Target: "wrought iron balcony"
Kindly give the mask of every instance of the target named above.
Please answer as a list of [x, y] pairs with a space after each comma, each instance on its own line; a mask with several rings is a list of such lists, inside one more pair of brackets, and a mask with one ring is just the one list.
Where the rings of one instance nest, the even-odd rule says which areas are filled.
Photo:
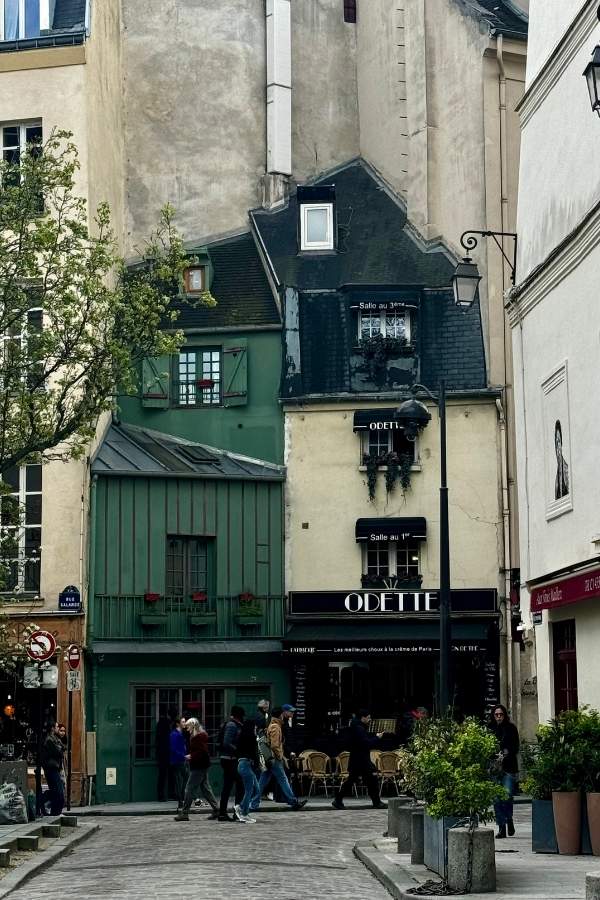
[[283, 638], [285, 624], [285, 598], [281, 596], [256, 597], [250, 608], [238, 595], [192, 599], [147, 594], [143, 595], [96, 595], [93, 601], [94, 607], [90, 618], [91, 636], [94, 640], [185, 641], [200, 641], [204, 639]]

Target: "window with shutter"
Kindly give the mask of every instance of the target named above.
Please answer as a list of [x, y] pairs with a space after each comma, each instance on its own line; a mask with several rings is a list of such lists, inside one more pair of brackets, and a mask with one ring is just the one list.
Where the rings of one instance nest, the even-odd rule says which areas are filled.
[[224, 347], [224, 383], [223, 402], [226, 407], [246, 405], [248, 391], [247, 362], [248, 352], [246, 339], [235, 339], [226, 343]]
[[142, 406], [150, 408], [159, 408], [164, 409], [169, 407], [170, 394], [169, 389], [169, 380], [170, 359], [168, 355], [156, 357], [148, 357], [143, 360], [142, 369]]

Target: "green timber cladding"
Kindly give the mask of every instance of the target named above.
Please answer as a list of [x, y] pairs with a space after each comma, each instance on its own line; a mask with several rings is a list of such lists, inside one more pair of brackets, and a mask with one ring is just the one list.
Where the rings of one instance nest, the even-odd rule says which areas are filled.
[[[218, 304], [212, 309], [181, 304], [178, 324], [187, 336], [179, 356], [146, 361], [141, 372], [141, 396], [120, 398], [120, 421], [110, 425], [92, 462], [92, 487], [88, 642], [90, 669], [87, 718], [97, 736], [97, 802], [152, 800], [157, 798], [156, 722], [172, 709], [201, 717], [207, 727], [213, 753], [220, 723], [233, 702], [244, 706], [250, 714], [264, 695], [279, 703], [289, 701], [289, 676], [281, 655], [285, 621], [283, 546], [283, 416], [277, 400], [281, 361], [281, 324], [278, 310], [250, 235], [246, 234], [202, 248], [195, 256], [210, 263], [211, 290]], [[221, 770], [213, 769], [213, 786], [217, 788]]]

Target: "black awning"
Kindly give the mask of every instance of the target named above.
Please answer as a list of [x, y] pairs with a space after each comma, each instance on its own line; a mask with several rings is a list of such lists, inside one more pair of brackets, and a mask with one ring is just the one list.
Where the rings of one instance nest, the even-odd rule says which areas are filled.
[[394, 414], [397, 408], [383, 408], [366, 410], [362, 409], [354, 412], [353, 431], [365, 430], [369, 430], [373, 424], [375, 430], [378, 423], [381, 427], [387, 425], [390, 430], [397, 430], [401, 427], [398, 421], [394, 420]]
[[390, 518], [362, 518], [357, 520], [355, 531], [357, 541], [397, 541], [411, 539], [416, 540], [426, 540], [426, 519], [422, 517], [398, 517]]
[[[393, 646], [427, 644], [433, 649], [439, 646], [440, 620], [424, 621], [420, 619], [381, 619], [355, 623], [328, 622], [298, 623], [291, 624], [283, 640], [284, 648], [299, 645], [306, 645], [330, 647], [355, 647], [366, 646], [376, 652], [377, 643]], [[465, 644], [478, 645], [478, 649], [484, 649], [492, 636], [489, 621], [452, 620], [452, 645]]]

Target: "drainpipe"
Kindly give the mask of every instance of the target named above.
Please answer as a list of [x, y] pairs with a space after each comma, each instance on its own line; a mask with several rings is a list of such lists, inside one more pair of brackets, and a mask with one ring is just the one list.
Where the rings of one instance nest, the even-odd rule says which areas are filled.
[[498, 416], [500, 434], [501, 476], [502, 498], [503, 540], [503, 561], [505, 584], [504, 590], [505, 596], [505, 604], [502, 630], [501, 634], [505, 641], [506, 655], [506, 675], [507, 689], [506, 704], [508, 711], [512, 716], [513, 694], [513, 648], [511, 622], [511, 609], [510, 605], [511, 585], [510, 534], [510, 508], [508, 482], [506, 420], [503, 406], [500, 399], [495, 399]]
[[[95, 600], [94, 596], [95, 590], [96, 522], [97, 490], [98, 475], [93, 475], [91, 486], [89, 533], [89, 566], [87, 586], [87, 601], [86, 605], [87, 615], [87, 634], [85, 642], [90, 651], [94, 635], [95, 621]], [[91, 730], [96, 731], [98, 719], [98, 691], [97, 660], [90, 652], [91, 664], [91, 711], [92, 715]]]

